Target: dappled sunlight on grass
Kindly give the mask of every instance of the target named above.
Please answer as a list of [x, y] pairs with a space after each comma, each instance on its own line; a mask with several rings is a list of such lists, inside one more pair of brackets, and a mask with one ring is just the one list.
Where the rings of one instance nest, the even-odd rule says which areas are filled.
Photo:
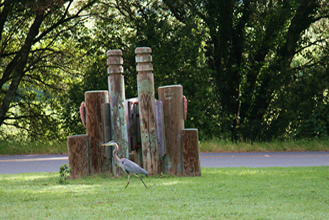
[[58, 182], [59, 173], [50, 173], [15, 175], [0, 175], [0, 206], [2, 210], [0, 214], [0, 219], [16, 219], [23, 215], [28, 219], [169, 219], [186, 219], [190, 218], [213, 219], [231, 218], [236, 219], [263, 219], [269, 216], [275, 216], [279, 219], [288, 219], [292, 216], [296, 219], [326, 219], [329, 201], [327, 196], [329, 192], [329, 167], [309, 167], [307, 168], [202, 168], [202, 177], [176, 177], [168, 175], [144, 177], [143, 180], [150, 189], [146, 189], [138, 177], [131, 177], [128, 189], [124, 188], [127, 182], [127, 176], [112, 178], [102, 175], [88, 176], [80, 179], [68, 180], [68, 184], [62, 186]]
[[16, 181], [14, 182], [21, 181], [28, 181], [44, 179], [48, 179], [56, 175], [49, 173], [36, 173], [32, 174], [28, 173], [29, 174], [15, 174], [17, 175], [8, 174], [0, 175], [1, 179], [1, 180], [12, 181]]
[[40, 193], [51, 193], [55, 194], [62, 193], [70, 193], [81, 194], [86, 194], [94, 191], [96, 187], [97, 188], [101, 186], [99, 185], [82, 185], [84, 184], [74, 185], [69, 184], [67, 185], [53, 185], [47, 186], [39, 190]]
[[160, 183], [159, 185], [167, 186], [179, 184], [179, 182], [177, 181], [168, 181], [166, 182]]
[[240, 175], [238, 176], [245, 175], [261, 175], [267, 172], [265, 170], [258, 168], [237, 168], [233, 170], [232, 169], [222, 168], [219, 172], [217, 168], [202, 168], [202, 174], [205, 175], [217, 175], [215, 176], [222, 175]]

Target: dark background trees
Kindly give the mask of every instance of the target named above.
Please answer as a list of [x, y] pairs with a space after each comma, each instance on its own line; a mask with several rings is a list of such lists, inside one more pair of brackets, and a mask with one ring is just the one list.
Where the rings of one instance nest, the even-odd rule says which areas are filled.
[[[112, 0], [71, 2], [58, 1], [58, 5], [50, 7], [45, 0], [35, 11], [30, 7], [23, 11], [22, 6], [38, 4], [33, 0], [17, 3], [2, 2], [0, 22], [1, 33], [1, 70], [0, 75], [2, 84], [0, 98], [2, 103], [0, 117], [1, 131], [6, 134], [3, 124], [12, 125], [27, 131], [27, 135], [34, 137], [36, 133], [50, 137], [62, 138], [70, 134], [83, 132], [78, 113], [78, 107], [83, 100], [84, 90], [106, 89], [106, 50], [119, 48], [124, 52], [126, 92], [127, 97], [137, 97], [134, 51], [137, 46], [147, 46], [152, 47], [155, 82], [155, 87], [171, 84], [182, 84], [188, 100], [188, 119], [185, 127], [198, 127], [202, 139], [215, 137], [236, 140], [266, 141], [279, 138], [300, 138], [327, 137], [329, 130], [328, 103], [329, 99], [328, 90], [328, 29], [329, 3], [320, 0], [286, 1], [260, 0], [229, 1], [207, 0], [177, 1], [170, 0], [160, 1], [155, 0], [149, 1]], [[25, 61], [23, 57], [17, 58], [23, 67], [10, 64], [21, 51], [32, 27], [31, 22], [37, 20], [38, 16], [42, 17], [38, 31], [34, 36]], [[15, 91], [15, 73], [20, 67], [24, 70]], [[16, 18], [3, 23], [3, 17], [7, 17], [12, 13]], [[35, 128], [41, 124], [46, 127], [39, 131]], [[6, 112], [5, 104], [10, 100], [9, 108]], [[74, 5], [75, 10], [67, 10]], [[20, 39], [19, 43], [13, 43]]]

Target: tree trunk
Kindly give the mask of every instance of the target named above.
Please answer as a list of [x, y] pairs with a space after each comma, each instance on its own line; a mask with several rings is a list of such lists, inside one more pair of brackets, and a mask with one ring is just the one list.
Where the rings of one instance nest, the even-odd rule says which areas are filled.
[[[12, 81], [2, 103], [0, 107], [0, 126], [1, 126], [6, 118], [6, 115], [9, 109], [11, 103], [15, 95], [19, 85], [25, 73], [24, 70], [25, 67], [28, 59], [29, 52], [33, 43], [33, 39], [38, 35], [40, 26], [45, 17], [43, 12], [38, 12], [33, 23], [26, 38], [25, 42], [20, 51], [15, 57], [14, 59], [15, 63], [12, 63], [12, 66], [7, 66], [7, 68], [13, 68], [13, 75]], [[12, 72], [10, 69], [9, 74]], [[6, 68], [5, 72], [8, 71]]]

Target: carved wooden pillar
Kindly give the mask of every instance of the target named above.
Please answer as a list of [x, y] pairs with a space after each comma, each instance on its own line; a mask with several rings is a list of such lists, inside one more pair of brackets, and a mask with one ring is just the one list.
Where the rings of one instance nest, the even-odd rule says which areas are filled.
[[139, 100], [140, 126], [141, 137], [143, 157], [143, 167], [148, 171], [150, 175], [155, 174], [161, 174], [160, 164], [160, 160], [157, 137], [157, 129], [155, 112], [154, 105], [154, 87], [153, 68], [152, 63], [151, 48], [147, 47], [140, 47], [135, 49], [136, 57], [136, 61], [137, 65], [136, 68], [138, 73], [137, 78], [138, 96]]

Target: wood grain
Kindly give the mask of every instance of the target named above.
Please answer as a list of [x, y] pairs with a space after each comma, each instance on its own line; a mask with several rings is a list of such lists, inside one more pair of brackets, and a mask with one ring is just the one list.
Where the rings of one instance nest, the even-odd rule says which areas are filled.
[[199, 155], [198, 134], [198, 129], [184, 129], [180, 132], [182, 132], [182, 138], [183, 158], [183, 167], [184, 165], [183, 174], [186, 176], [201, 176], [200, 162]]
[[88, 175], [90, 174], [89, 157], [89, 140], [88, 135], [84, 134], [82, 135], [67, 136], [68, 155], [69, 157], [69, 165], [72, 171], [70, 175], [70, 177], [74, 179], [76, 178], [80, 178], [83, 176]]
[[[102, 120], [101, 118], [102, 124], [103, 136], [102, 143], [105, 143], [111, 140], [112, 135], [113, 131], [111, 129], [111, 111], [110, 104], [108, 103], [103, 103], [101, 107], [101, 114]], [[110, 168], [108, 170], [111, 174], [112, 172], [112, 147], [108, 146], [105, 146], [105, 157], [104, 166], [106, 166]]]
[[[122, 50], [110, 50], [106, 52], [108, 56], [107, 64], [109, 65], [108, 70], [109, 75], [108, 80], [109, 101], [111, 108], [111, 117], [112, 139], [118, 143], [119, 147], [118, 153], [117, 153], [120, 158], [129, 158], [128, 145], [128, 138], [126, 112], [127, 110], [125, 104], [125, 89], [123, 72], [124, 72], [123, 66]], [[115, 176], [119, 176], [123, 175], [123, 171], [119, 167], [114, 164], [114, 160], [112, 160], [112, 171]]]
[[167, 153], [163, 159], [163, 167], [164, 173], [175, 175], [183, 175], [182, 149], [181, 140], [181, 130], [184, 129], [183, 92], [183, 87], [180, 85], [174, 85], [170, 86], [159, 87], [158, 90], [159, 100], [161, 100], [163, 104], [164, 123], [165, 127], [165, 133], [166, 149]]
[[148, 171], [150, 175], [159, 174], [161, 173], [160, 161], [158, 144], [157, 135], [157, 131], [155, 111], [154, 106], [154, 86], [153, 67], [151, 63], [152, 59], [151, 52], [151, 48], [136, 48], [135, 52], [136, 54], [136, 60], [137, 64], [136, 68], [138, 72], [137, 78], [137, 82], [139, 105], [139, 110], [140, 128], [143, 157], [143, 167]]
[[100, 146], [103, 142], [104, 138], [104, 129], [102, 125], [101, 109], [101, 105], [108, 102], [108, 93], [105, 89], [105, 91], [89, 91], [85, 92], [86, 114], [86, 121], [87, 133], [89, 137], [90, 156], [90, 160], [91, 174], [101, 173], [109, 171], [109, 167], [106, 164], [105, 158], [106, 156], [105, 152], [105, 148]]

